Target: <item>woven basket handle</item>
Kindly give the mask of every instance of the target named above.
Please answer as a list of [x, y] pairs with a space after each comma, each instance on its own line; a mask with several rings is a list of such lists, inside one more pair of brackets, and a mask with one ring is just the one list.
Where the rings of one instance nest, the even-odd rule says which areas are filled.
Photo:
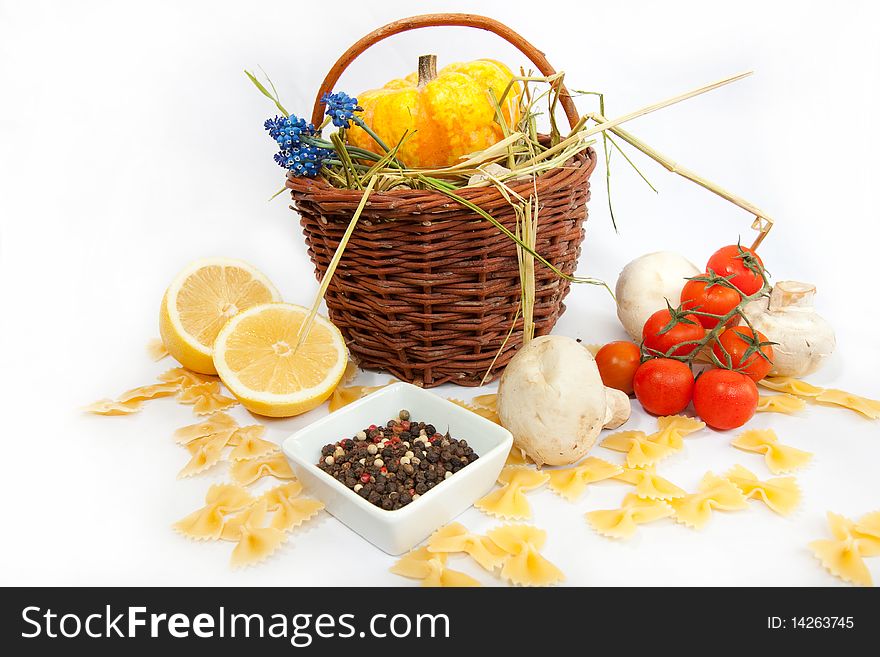
[[[318, 92], [313, 110], [312, 123], [318, 126], [322, 119], [323, 109], [321, 98], [327, 92], [331, 92], [342, 74], [353, 61], [371, 46], [391, 36], [404, 32], [425, 27], [446, 26], [464, 26], [487, 30], [501, 37], [517, 48], [535, 65], [542, 75], [548, 77], [556, 73], [542, 52], [509, 27], [491, 18], [472, 14], [450, 13], [421, 15], [397, 20], [375, 30], [359, 40], [343, 53], [330, 70], [323, 81]], [[564, 85], [559, 84], [559, 100], [573, 129], [580, 118], [572, 99]]]

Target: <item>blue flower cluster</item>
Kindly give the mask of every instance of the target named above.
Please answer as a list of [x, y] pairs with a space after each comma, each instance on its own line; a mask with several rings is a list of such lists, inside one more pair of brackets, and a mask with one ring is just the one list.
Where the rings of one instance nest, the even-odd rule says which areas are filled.
[[270, 137], [276, 141], [280, 150], [274, 157], [276, 163], [294, 173], [294, 175], [312, 177], [318, 174], [324, 161], [333, 155], [331, 150], [314, 146], [303, 142], [302, 138], [316, 135], [316, 131], [313, 125], [291, 114], [290, 118], [277, 116], [264, 121], [264, 127], [269, 133]]
[[350, 121], [354, 119], [354, 112], [364, 110], [358, 104], [357, 98], [351, 97], [347, 94], [343, 92], [326, 93], [321, 97], [321, 102], [326, 105], [326, 115], [331, 118], [333, 125], [339, 128], [350, 128]]

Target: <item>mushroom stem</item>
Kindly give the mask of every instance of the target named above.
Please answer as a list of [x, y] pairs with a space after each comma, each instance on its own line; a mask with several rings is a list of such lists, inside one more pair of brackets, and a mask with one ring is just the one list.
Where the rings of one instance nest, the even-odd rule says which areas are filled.
[[418, 68], [418, 86], [419, 88], [423, 87], [437, 77], [437, 55], [423, 55], [419, 57]]
[[622, 391], [613, 388], [605, 387], [606, 403], [606, 413], [603, 428], [608, 429], [614, 429], [620, 427], [629, 419], [631, 412], [631, 403], [629, 397]]

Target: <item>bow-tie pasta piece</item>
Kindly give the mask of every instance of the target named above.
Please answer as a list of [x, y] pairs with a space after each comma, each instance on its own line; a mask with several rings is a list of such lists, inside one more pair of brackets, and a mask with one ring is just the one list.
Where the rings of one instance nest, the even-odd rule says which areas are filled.
[[285, 532], [294, 529], [313, 517], [324, 508], [324, 504], [317, 500], [305, 497], [300, 497], [303, 488], [299, 482], [295, 481], [272, 488], [260, 498], [266, 501], [270, 510], [275, 511], [270, 526]]
[[575, 502], [583, 493], [589, 484], [615, 477], [624, 471], [623, 467], [595, 457], [587, 457], [581, 463], [574, 467], [547, 471], [549, 476], [549, 487], [555, 492], [570, 501]]
[[493, 422], [500, 425], [500, 419], [496, 411], [469, 403], [455, 398], [449, 398], [448, 400], [453, 403]]
[[666, 501], [657, 499], [647, 499], [638, 497], [636, 493], [629, 493], [625, 497], [620, 508], [615, 509], [591, 511], [585, 514], [587, 521], [598, 533], [611, 538], [627, 539], [634, 535], [638, 525], [648, 523], [673, 515], [673, 510]]
[[205, 471], [220, 461], [224, 449], [227, 445], [232, 435], [231, 431], [227, 430], [208, 437], [198, 439], [189, 443], [186, 447], [192, 454], [190, 460], [181, 470], [178, 474], [178, 478], [186, 478]]
[[227, 409], [239, 403], [236, 399], [224, 396], [220, 391], [219, 382], [213, 381], [194, 385], [184, 388], [180, 393], [178, 400], [181, 404], [192, 405], [194, 413], [198, 415], [206, 415]]
[[508, 466], [502, 469], [497, 481], [501, 484], [502, 488], [492, 491], [474, 504], [475, 507], [490, 515], [506, 519], [525, 519], [531, 517], [531, 508], [524, 493], [544, 485], [549, 479], [549, 475], [531, 468], [516, 466]]
[[805, 466], [812, 459], [812, 454], [780, 443], [776, 434], [772, 429], [756, 429], [743, 432], [732, 441], [731, 445], [742, 450], [764, 454], [767, 466], [773, 474], [784, 474]]
[[626, 453], [626, 466], [633, 468], [646, 467], [655, 464], [676, 451], [667, 446], [653, 442], [643, 431], [619, 431], [608, 436], [602, 441], [601, 446], [612, 450]]
[[275, 552], [286, 540], [286, 532], [265, 525], [268, 506], [266, 500], [261, 500], [246, 517], [239, 529], [239, 539], [232, 553], [230, 563], [235, 568], [258, 564], [265, 560]]
[[842, 390], [834, 389], [826, 389], [815, 397], [815, 401], [822, 403], [843, 407], [856, 412], [870, 419], [880, 419], [880, 401], [853, 394]]
[[427, 550], [432, 553], [455, 553], [462, 552], [467, 554], [472, 558], [483, 568], [491, 572], [503, 563], [506, 553], [499, 548], [487, 537], [471, 533], [465, 527], [458, 523], [451, 523], [433, 533], [427, 543]]
[[390, 572], [406, 577], [421, 580], [424, 587], [474, 587], [481, 586], [479, 582], [466, 574], [457, 571], [445, 569], [446, 555], [442, 553], [431, 553], [425, 546], [411, 551], [405, 555], [391, 567]]
[[225, 413], [219, 412], [212, 415], [202, 422], [195, 424], [183, 427], [175, 431], [174, 435], [174, 439], [177, 444], [187, 445], [198, 439], [214, 436], [222, 432], [227, 432], [231, 433], [238, 428], [238, 423], [232, 417]]
[[496, 527], [488, 533], [488, 538], [507, 554], [502, 564], [501, 577], [515, 584], [526, 586], [548, 586], [564, 580], [564, 575], [557, 567], [539, 553], [546, 541], [546, 532], [533, 526], [518, 524]]
[[802, 410], [806, 407], [806, 402], [802, 399], [789, 394], [776, 394], [778, 395], [760, 396], [756, 412], [764, 412], [788, 414], [794, 414]]
[[143, 405], [143, 401], [137, 400], [124, 403], [109, 399], [103, 399], [95, 402], [83, 408], [83, 411], [88, 413], [107, 416], [114, 416], [129, 415], [138, 412]]
[[247, 486], [265, 476], [271, 476], [281, 480], [293, 480], [295, 476], [288, 463], [283, 453], [279, 452], [269, 456], [255, 459], [238, 461], [233, 462], [230, 468], [230, 472], [234, 481], [240, 485]]
[[514, 445], [512, 446], [505, 463], [505, 466], [528, 465], [532, 462], [527, 457], [522, 450]]
[[349, 404], [371, 393], [386, 387], [394, 382], [393, 380], [386, 384], [374, 386], [337, 386], [331, 395], [329, 402], [329, 411], [332, 412]]
[[870, 513], [866, 514], [859, 518], [854, 525], [852, 531], [859, 543], [860, 555], [869, 557], [880, 556], [880, 511]]
[[615, 479], [634, 485], [636, 489], [635, 493], [639, 498], [651, 500], [668, 500], [683, 497], [688, 493], [663, 477], [656, 474], [654, 466], [650, 466], [646, 468], [624, 468], [621, 473], [615, 475]]
[[225, 516], [241, 510], [253, 504], [254, 499], [246, 490], [237, 485], [225, 484], [211, 485], [206, 495], [204, 506], [174, 524], [172, 528], [187, 537], [198, 540], [215, 539], [220, 538], [224, 523]]
[[[857, 524], [845, 517], [828, 511], [827, 518], [834, 539], [824, 539], [811, 542], [809, 547], [820, 562], [830, 573], [848, 582], [863, 586], [873, 586], [871, 574], [863, 560], [863, 556], [875, 556], [880, 553], [873, 553], [871, 536], [864, 542], [864, 535], [857, 530]], [[868, 514], [868, 518], [875, 514]]]
[[157, 377], [159, 381], [164, 382], [177, 384], [180, 388], [187, 388], [192, 386], [206, 383], [220, 381], [217, 377], [202, 374], [191, 371], [181, 367], [168, 369]]
[[708, 472], [701, 481], [698, 487], [698, 492], [670, 500], [669, 503], [675, 512], [674, 516], [675, 520], [692, 528], [700, 529], [709, 521], [713, 510], [735, 511], [747, 508], [747, 500], [742, 491], [731, 481]]
[[262, 425], [251, 425], [237, 429], [231, 437], [230, 444], [235, 445], [229, 456], [231, 461], [245, 460], [263, 457], [278, 451], [280, 447], [275, 443], [261, 438], [265, 433], [266, 428]]
[[180, 389], [176, 384], [170, 383], [160, 383], [145, 386], [141, 386], [127, 391], [123, 393], [118, 397], [117, 401], [124, 403], [135, 401], [144, 401], [176, 395]]
[[472, 402], [477, 405], [497, 412], [497, 393], [491, 393], [477, 396], [472, 399]]
[[147, 354], [153, 361], [157, 362], [170, 355], [161, 339], [155, 338], [149, 340], [146, 346]]
[[683, 438], [702, 429], [707, 425], [703, 422], [694, 418], [681, 415], [667, 416], [657, 418], [659, 431], [648, 437], [651, 441], [668, 447], [673, 450], [677, 451], [683, 448]]
[[792, 377], [766, 377], [758, 382], [758, 385], [779, 392], [794, 395], [800, 397], [806, 397], [811, 398], [816, 397], [823, 392], [823, 388], [815, 386], [799, 379]]
[[801, 499], [801, 492], [793, 476], [773, 478], [763, 481], [759, 480], [757, 476], [741, 465], [736, 465], [723, 476], [738, 487], [748, 499], [760, 499], [772, 510], [781, 515], [789, 515], [797, 508]]

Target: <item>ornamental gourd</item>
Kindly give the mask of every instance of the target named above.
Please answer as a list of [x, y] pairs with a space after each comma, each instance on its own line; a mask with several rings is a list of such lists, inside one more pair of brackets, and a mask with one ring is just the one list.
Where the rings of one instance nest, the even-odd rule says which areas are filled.
[[[457, 163], [461, 156], [485, 149], [503, 139], [502, 129], [496, 119], [496, 106], [489, 93], [499, 102], [513, 76], [510, 70], [502, 63], [488, 59], [451, 64], [436, 72], [436, 55], [427, 55], [419, 58], [419, 71], [403, 78], [390, 81], [384, 87], [357, 94], [359, 104], [364, 108], [363, 121], [390, 147], [396, 146], [406, 132], [407, 138], [397, 155], [410, 168], [444, 167]], [[507, 125], [514, 126], [519, 119], [520, 85], [515, 83], [505, 97], [501, 109]], [[383, 152], [379, 145], [361, 128], [352, 126], [347, 138], [351, 144], [378, 153]]]

